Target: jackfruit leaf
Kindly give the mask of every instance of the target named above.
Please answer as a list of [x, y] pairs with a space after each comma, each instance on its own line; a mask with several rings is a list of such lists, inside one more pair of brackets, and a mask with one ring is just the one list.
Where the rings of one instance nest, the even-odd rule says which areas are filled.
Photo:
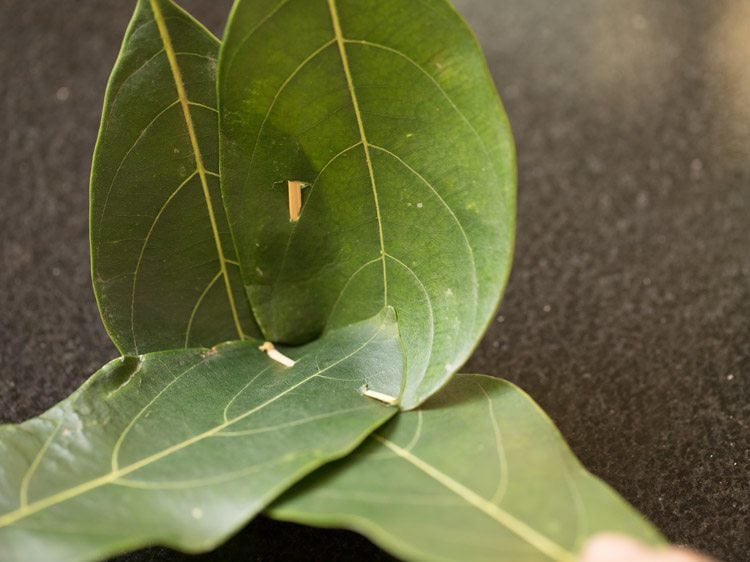
[[103, 367], [77, 392], [41, 416], [21, 424], [0, 426], [0, 556], [3, 562], [89, 560], [153, 544], [161, 544], [190, 552], [208, 551], [226, 539], [295, 481], [329, 460], [343, 456], [398, 410], [361, 395], [363, 385], [395, 395], [399, 390], [388, 386], [403, 370], [399, 340], [392, 310], [384, 310], [378, 317], [328, 334], [325, 338], [301, 348], [285, 351], [298, 363], [287, 369], [258, 349], [258, 342], [232, 342], [209, 349], [178, 350], [120, 358]]
[[651, 525], [608, 486], [585, 470], [570, 450], [549, 418], [522, 390], [505, 381], [481, 375], [457, 375], [446, 388], [418, 410], [402, 413], [377, 431], [348, 458], [326, 466], [298, 484], [270, 508], [271, 516], [312, 525], [354, 528], [394, 555], [410, 560], [545, 561], [577, 562], [583, 542], [600, 531], [621, 532], [653, 544], [663, 544], [663, 539]]
[[201, 25], [168, 0], [139, 0], [107, 88], [101, 126], [92, 166], [90, 231], [93, 283], [103, 321], [115, 344], [124, 353], [134, 354], [178, 348], [204, 346], [249, 335], [259, 335], [245, 297], [221, 199], [218, 175], [218, 122], [215, 79], [219, 41]]
[[[402, 407], [412, 409], [447, 382], [474, 349], [494, 311], [509, 272], [513, 242], [515, 203], [515, 161], [511, 132], [479, 46], [468, 27], [446, 0], [237, 0], [229, 20], [219, 61], [220, 161], [223, 193], [230, 226], [236, 241], [245, 289], [265, 338], [294, 344], [310, 340], [325, 331], [374, 314], [385, 304], [395, 307], [407, 357], [407, 377]], [[290, 221], [287, 186], [289, 180], [304, 182], [302, 214], [297, 221]]]

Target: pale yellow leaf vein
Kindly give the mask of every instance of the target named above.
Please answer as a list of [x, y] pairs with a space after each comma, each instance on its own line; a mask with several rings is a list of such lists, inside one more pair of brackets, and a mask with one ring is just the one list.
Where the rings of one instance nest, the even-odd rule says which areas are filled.
[[223, 273], [220, 269], [210, 281], [199, 296], [191, 311], [186, 330], [185, 340], [184, 344], [185, 348], [189, 347], [189, 337], [191, 332], [194, 319], [203, 301], [210, 290]]
[[[411, 64], [430, 80], [450, 105], [455, 112], [459, 117], [470, 129], [482, 146], [483, 151], [488, 161], [492, 162], [488, 147], [477, 130], [465, 115], [459, 108], [443, 87], [432, 74], [427, 71], [424, 67], [406, 54], [398, 50], [388, 46], [364, 40], [357, 40], [347, 39], [346, 43], [362, 45], [386, 51], [401, 57]], [[493, 174], [497, 181], [498, 177], [497, 171], [492, 165]]]
[[499, 425], [496, 417], [491, 398], [484, 388], [480, 384], [479, 387], [487, 400], [491, 423], [495, 439], [496, 453], [498, 457], [499, 471], [500, 472], [495, 492], [490, 501], [495, 504], [500, 504], [507, 490], [509, 479], [509, 469]]
[[376, 257], [365, 263], [352, 273], [342, 287], [332, 307], [325, 324], [327, 328], [342, 298], [349, 286], [358, 274], [371, 265], [380, 262], [382, 258]]
[[422, 410], [417, 410], [417, 426], [414, 434], [409, 442], [405, 447], [405, 451], [412, 451], [418, 442], [421, 437], [422, 430], [423, 426], [423, 414]]
[[379, 435], [375, 434], [373, 437], [393, 453], [435, 480], [461, 498], [467, 503], [496, 521], [533, 547], [554, 560], [561, 562], [575, 562], [579, 559], [574, 554], [506, 511], [449, 476], [419, 457]]
[[[261, 123], [250, 155], [247, 175], [249, 176], [253, 166], [258, 147], [260, 143], [261, 136], [265, 128], [267, 122], [273, 110], [281, 95], [287, 87], [303, 68], [328, 48], [335, 43], [335, 39], [331, 39], [323, 44], [314, 51], [301, 62], [284, 81], [274, 95]], [[247, 182], [247, 176], [245, 181]]]
[[227, 402], [223, 410], [223, 419], [225, 423], [229, 421], [229, 411], [232, 405], [247, 389], [251, 387], [256, 380], [275, 365], [270, 364], [260, 371], [238, 391], [233, 395], [231, 399]]
[[565, 477], [566, 484], [570, 492], [577, 516], [576, 527], [576, 546], [581, 547], [589, 533], [586, 508], [579, 488], [576, 480], [570, 469], [571, 462], [568, 455], [561, 454], [561, 462], [564, 468], [563, 473]]
[[467, 253], [472, 264], [472, 283], [475, 288], [478, 287], [477, 274], [474, 252], [470, 243], [469, 238], [462, 224], [455, 213], [438, 191], [426, 178], [400, 157], [391, 151], [383, 147], [372, 144], [369, 144], [371, 148], [382, 152], [397, 161], [419, 179], [434, 195], [449, 214], [461, 233], [466, 247]]
[[328, 0], [328, 5], [343, 68], [362, 144], [370, 180], [376, 214], [381, 254], [380, 258], [382, 262], [383, 280], [384, 306], [388, 305], [388, 287], [387, 276], [386, 255], [381, 214], [378, 193], [369, 145], [365, 131], [364, 124], [346, 49], [345, 41], [336, 5], [336, 0]]
[[[111, 470], [114, 472], [119, 470], [119, 456], [120, 450], [125, 439], [138, 420], [152, 407], [154, 403], [162, 397], [171, 387], [174, 384], [183, 377], [190, 373], [194, 369], [202, 364], [205, 360], [201, 360], [185, 370], [178, 375], [173, 376], [172, 380], [161, 389], [133, 418], [119, 435], [113, 447], [110, 460]], [[168, 365], [159, 359], [159, 361], [167, 373], [171, 374], [172, 372]]]
[[218, 109], [198, 102], [190, 101], [189, 100], [188, 105], [198, 107], [218, 114]]
[[[298, 220], [293, 224], [286, 242], [278, 270], [278, 274], [275, 277], [270, 292], [269, 301], [273, 303], [273, 297], [276, 291], [277, 287], [285, 269], [290, 249], [291, 249], [292, 241], [299, 226], [304, 220], [305, 215], [304, 208]], [[341, 151], [334, 156], [323, 166], [310, 187], [309, 193], [307, 197], [308, 203], [314, 192], [319, 180], [326, 169], [340, 157], [362, 144], [361, 140], [353, 145]]]
[[[0, 516], [0, 528], [10, 525], [46, 509], [74, 498], [105, 485], [112, 484], [126, 476], [214, 435], [262, 410], [307, 383], [317, 378], [322, 378], [322, 374], [349, 359], [365, 348], [382, 332], [385, 322], [384, 320], [377, 330], [355, 349], [329, 365], [304, 378], [300, 381], [244, 413], [199, 434], [132, 463], [125, 467], [114, 469], [101, 476], [38, 500]], [[138, 416], [142, 415], [163, 393], [165, 388], [153, 399], [139, 412]], [[169, 387], [178, 379], [185, 375], [185, 371], [170, 382]], [[188, 371], [197, 366], [193, 364]], [[125, 431], [132, 427], [131, 423]]]
[[221, 484], [257, 473], [272, 467], [291, 462], [301, 455], [295, 454], [282, 457], [282, 458], [233, 471], [223, 473], [213, 476], [184, 480], [155, 481], [120, 479], [112, 482], [113, 485], [140, 489], [155, 490], [182, 490]]
[[[344, 414], [366, 410], [371, 407], [368, 405], [358, 407], [338, 410], [310, 416], [281, 424], [250, 429], [246, 430], [226, 431], [219, 433], [214, 437], [226, 437], [247, 436], [297, 427], [299, 426]], [[318, 375], [322, 378], [329, 378], [322, 375]], [[342, 379], [334, 379], [339, 381]]]
[[[422, 349], [423, 353], [426, 357], [430, 357], [433, 349], [435, 333], [435, 315], [432, 300], [429, 295], [425, 286], [412, 268], [402, 261], [387, 252], [385, 256], [402, 267], [416, 282], [425, 299], [429, 316], [429, 321], [427, 333], [429, 334], [429, 344]], [[426, 367], [422, 373], [422, 381], [426, 373]]]
[[198, 172], [194, 171], [184, 179], [174, 191], [167, 198], [155, 216], [143, 241], [134, 269], [131, 290], [130, 316], [131, 334], [134, 350], [137, 355], [138, 352], [138, 345], [135, 327], [135, 307], [137, 283], [140, 270], [144, 255], [153, 233], [162, 215], [179, 192], [196, 176]]
[[190, 111], [188, 98], [169, 32], [161, 9], [156, 0], [150, 0], [150, 4], [169, 63], [182, 109], [191, 144], [193, 149], [196, 165], [200, 179], [218, 257], [224, 280], [227, 297], [238, 336], [244, 339], [245, 335], [241, 324], [228, 273], [227, 266], [208, 184], [206, 172], [194, 125]]
[[107, 212], [110, 197], [115, 183], [118, 179], [124, 165], [132, 152], [149, 131], [159, 120], [168, 111], [179, 104], [179, 100], [175, 100], [158, 112], [142, 130], [120, 160], [107, 190], [99, 217], [99, 226], [97, 230], [97, 242], [95, 250], [95, 257], [98, 257], [102, 241], [102, 233], [105, 222], [104, 217]]
[[[256, 32], [271, 20], [279, 11], [279, 10], [291, 0], [283, 0], [276, 5], [271, 11], [258, 21], [258, 22], [254, 27], [250, 29], [238, 44], [234, 51], [227, 61], [227, 67], [231, 68], [238, 53], [242, 50], [244, 46]], [[229, 17], [229, 21], [236, 21], [233, 17], [233, 12]], [[237, 9], [239, 2], [234, 4], [233, 11]]]
[[40, 449], [24, 474], [20, 485], [19, 504], [21, 508], [25, 507], [28, 503], [28, 492], [31, 480], [39, 465], [42, 458], [59, 432], [65, 420], [61, 418]]

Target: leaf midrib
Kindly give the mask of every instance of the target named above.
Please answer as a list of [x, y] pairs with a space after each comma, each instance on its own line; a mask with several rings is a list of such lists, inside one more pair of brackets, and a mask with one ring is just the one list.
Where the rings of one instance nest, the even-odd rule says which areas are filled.
[[[39, 500], [21, 505], [15, 510], [0, 516], [0, 529], [15, 523], [46, 509], [74, 498], [104, 485], [112, 483], [121, 478], [139, 470], [192, 445], [212, 436], [258, 412], [294, 390], [316, 378], [320, 378], [322, 374], [357, 354], [374, 340], [383, 329], [383, 323], [362, 344], [348, 354], [325, 367], [306, 377], [297, 383], [255, 407], [208, 430], [195, 436], [180, 442], [122, 468], [112, 470], [106, 474]], [[185, 374], [206, 361], [204, 359], [180, 374], [166, 386], [168, 387]], [[37, 455], [39, 460], [38, 465], [41, 460], [41, 456]]]
[[388, 449], [398, 457], [412, 465], [448, 489], [470, 505], [496, 521], [513, 533], [551, 559], [561, 562], [576, 562], [578, 558], [574, 554], [498, 506], [483, 497], [408, 450], [399, 446], [379, 434], [373, 434], [373, 438]]
[[382, 222], [377, 188], [370, 150], [370, 145], [367, 138], [350, 67], [345, 45], [346, 41], [343, 34], [336, 5], [336, 0], [328, 0], [328, 6], [341, 61], [353, 107], [368, 170], [373, 196], [377, 219], [380, 249], [380, 258], [382, 265], [384, 292], [384, 306], [388, 306], [388, 290], [386, 256]]
[[228, 271], [222, 243], [207, 181], [207, 175], [189, 107], [190, 103], [187, 95], [176, 55], [166, 23], [165, 19], [157, 0], [150, 0], [150, 4], [170, 67], [185, 121], [203, 193], [222, 274], [229, 304], [235, 328], [240, 339], [244, 339], [247, 337], [241, 325]]
[[293, 390], [318, 377], [319, 373], [315, 373], [297, 383], [288, 389], [245, 413], [191, 438], [178, 443], [133, 463], [123, 468], [118, 469], [79, 485], [57, 493], [40, 500], [26, 504], [26, 506], [0, 517], [0, 528], [7, 526], [43, 510], [73, 498], [135, 472], [178, 451], [188, 447], [229, 427], [274, 402]]

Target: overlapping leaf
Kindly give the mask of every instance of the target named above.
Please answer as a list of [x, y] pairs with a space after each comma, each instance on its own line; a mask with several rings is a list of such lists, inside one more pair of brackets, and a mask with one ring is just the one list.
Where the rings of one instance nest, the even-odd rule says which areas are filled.
[[583, 541], [600, 531], [619, 531], [655, 544], [663, 542], [657, 531], [605, 484], [587, 472], [575, 458], [550, 420], [526, 394], [507, 382], [480, 375], [460, 375], [420, 410], [401, 414], [369, 438], [366, 443], [346, 459], [325, 467], [298, 485], [271, 508], [273, 516], [319, 526], [338, 526], [356, 529], [393, 554], [411, 560], [511, 560], [515, 562], [576, 561]]
[[117, 347], [124, 353], [139, 353], [215, 343], [258, 333], [242, 290], [233, 244], [229, 235], [219, 190], [218, 169], [218, 130], [215, 79], [219, 42], [202, 26], [168, 0], [139, 0], [108, 87], [93, 167], [91, 186], [91, 244], [93, 281], [103, 320]]
[[299, 362], [287, 369], [257, 350], [257, 342], [236, 342], [209, 349], [190, 349], [117, 359], [100, 370], [74, 395], [41, 416], [23, 424], [0, 426], [0, 558], [5, 562], [36, 560], [46, 561], [91, 559], [157, 542], [192, 552], [213, 548], [299, 478], [327, 461], [345, 454], [397, 410], [360, 395], [363, 385], [398, 393], [387, 385], [403, 371], [394, 314], [387, 310], [374, 319], [332, 333], [317, 342], [289, 352]]
[[[266, 339], [296, 343], [309, 340], [325, 330], [372, 315], [385, 304], [395, 306], [406, 350], [408, 371], [403, 407], [414, 408], [447, 381], [475, 347], [497, 303], [510, 266], [514, 224], [515, 178], [512, 138], [483, 57], [470, 31], [445, 0], [238, 0], [233, 11], [220, 57], [219, 88], [222, 190], [248, 296]], [[287, 179], [308, 182], [301, 217], [292, 223], [287, 213]]]
[[[245, 298], [249, 298], [266, 338], [296, 344], [324, 336], [308, 346], [287, 351], [298, 363], [287, 369], [260, 352], [255, 341], [123, 357], [104, 367], [70, 398], [29, 423], [0, 427], [0, 558], [7, 561], [90, 559], [156, 543], [194, 552], [211, 549], [311, 470], [350, 451], [396, 411], [361, 395], [367, 387], [401, 399], [404, 409], [415, 408], [446, 383], [480, 339], [507, 279], [513, 243], [515, 172], [511, 133], [475, 39], [446, 0], [236, 0], [221, 56], [218, 100], [216, 93], [218, 40], [169, 0], [139, 0], [108, 88], [92, 175], [91, 234], [94, 287], [105, 324], [120, 350], [133, 354], [241, 338], [259, 332]], [[657, 543], [660, 535], [613, 492], [581, 467], [549, 420], [528, 397], [512, 385], [487, 377], [465, 374], [417, 411], [402, 413], [347, 458], [319, 470], [272, 507], [273, 516], [318, 525], [350, 526], [404, 559], [574, 561], [584, 539], [601, 530], [616, 530]], [[307, 183], [301, 218], [288, 220], [286, 181]]]

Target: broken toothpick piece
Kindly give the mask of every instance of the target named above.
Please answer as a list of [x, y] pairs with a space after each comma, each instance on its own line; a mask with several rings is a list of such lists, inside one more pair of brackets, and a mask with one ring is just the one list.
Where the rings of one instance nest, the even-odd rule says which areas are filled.
[[397, 398], [374, 390], [372, 390], [365, 386], [363, 394], [368, 397], [379, 401], [389, 405], [395, 405], [397, 402]]
[[286, 356], [276, 349], [274, 345], [270, 342], [265, 342], [258, 348], [267, 354], [269, 358], [287, 367], [293, 367], [296, 362], [292, 359]]
[[290, 221], [295, 222], [299, 219], [302, 206], [302, 194], [301, 192], [302, 188], [307, 186], [305, 182], [291, 180], [287, 182], [288, 186], [289, 213]]

